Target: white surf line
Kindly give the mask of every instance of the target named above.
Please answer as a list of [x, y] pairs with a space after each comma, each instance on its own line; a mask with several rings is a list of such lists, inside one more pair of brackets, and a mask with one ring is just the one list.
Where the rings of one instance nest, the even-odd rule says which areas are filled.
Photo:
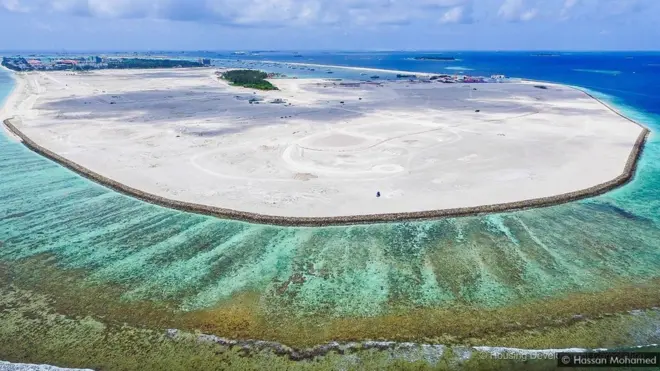
[[[473, 352], [487, 353], [496, 356], [507, 354], [517, 354], [528, 357], [537, 356], [554, 357], [558, 353], [575, 353], [617, 351], [619, 349], [642, 349], [658, 347], [658, 344], [650, 344], [624, 347], [602, 348], [561, 348], [531, 349], [508, 347], [484, 346], [450, 346], [441, 344], [368, 340], [353, 342], [342, 342], [334, 341], [316, 345], [309, 348], [293, 348], [274, 341], [262, 341], [250, 339], [246, 340], [237, 340], [205, 334], [198, 334], [197, 342], [214, 343], [226, 346], [238, 346], [248, 350], [261, 351], [265, 349], [278, 350], [298, 360], [308, 359], [326, 355], [332, 351], [355, 352], [368, 349], [402, 351], [418, 348], [425, 349], [440, 356], [447, 350], [464, 350], [464, 359], [472, 358]], [[177, 329], [168, 329], [166, 333], [168, 338], [175, 339], [184, 333]]]
[[24, 84], [28, 84], [23, 79], [19, 78], [15, 75], [15, 72], [3, 66], [0, 66], [0, 69], [4, 70], [12, 80], [13, 82], [11, 90], [9, 91], [4, 100], [0, 106], [0, 119], [5, 119], [4, 115], [5, 116], [11, 116], [12, 112], [9, 110], [15, 109], [16, 101], [19, 95], [25, 87]]
[[[612, 351], [612, 348], [595, 348], [591, 349], [587, 348], [579, 348], [535, 349], [530, 349], [506, 347], [475, 346], [471, 349], [481, 352], [488, 353], [495, 356], [507, 353], [512, 354], [517, 354], [529, 356], [530, 355], [543, 355], [552, 356], [558, 353], [574, 353], [597, 352], [603, 352]], [[650, 344], [646, 345], [642, 345], [627, 347], [621, 347], [627, 349], [638, 349], [658, 347], [660, 344]]]
[[476, 351], [490, 354], [496, 356], [504, 354], [516, 354], [528, 356], [535, 355], [544, 355], [551, 356], [557, 353], [573, 353], [596, 352], [601, 352], [609, 350], [605, 348], [586, 349], [588, 348], [579, 348], [537, 349], [529, 349], [505, 347], [476, 346], [475, 346], [471, 348]]
[[317, 67], [328, 68], [343, 69], [359, 71], [366, 71], [387, 73], [402, 74], [410, 74], [426, 76], [431, 76], [443, 74], [444, 73], [434, 73], [424, 72], [410, 71], [394, 70], [373, 68], [361, 67], [356, 67], [335, 65], [317, 64], [312, 63], [290, 62], [279, 61], [261, 60], [242, 60], [245, 61], [267, 63], [286, 65], [304, 66]]
[[90, 369], [59, 368], [61, 367], [44, 364], [36, 364], [14, 363], [4, 361], [0, 361], [0, 370], [5, 371], [94, 371]]

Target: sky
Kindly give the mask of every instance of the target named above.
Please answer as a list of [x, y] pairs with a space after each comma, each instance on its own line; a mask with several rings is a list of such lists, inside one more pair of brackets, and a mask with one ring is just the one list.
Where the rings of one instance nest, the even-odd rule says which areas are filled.
[[660, 0], [0, 0], [0, 51], [31, 50], [73, 51], [94, 50], [148, 51], [155, 50], [660, 50]]

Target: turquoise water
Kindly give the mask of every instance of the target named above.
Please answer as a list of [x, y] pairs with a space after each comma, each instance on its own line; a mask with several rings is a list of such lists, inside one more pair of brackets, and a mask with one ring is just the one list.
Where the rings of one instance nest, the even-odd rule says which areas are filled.
[[[303, 313], [328, 313], [335, 316], [380, 314], [396, 304], [412, 307], [443, 307], [458, 304], [493, 307], [530, 299], [559, 296], [566, 292], [602, 290], [623, 279], [641, 282], [660, 277], [660, 142], [655, 134], [646, 146], [635, 181], [622, 188], [596, 198], [548, 208], [477, 217], [386, 224], [319, 228], [290, 228], [248, 224], [175, 211], [144, 203], [117, 193], [89, 181], [29, 151], [5, 135], [0, 135], [0, 260], [12, 261], [39, 256], [50, 256], [52, 264], [65, 269], [84, 268], [88, 282], [119, 284], [125, 289], [123, 299], [173, 300], [181, 311], [208, 308], [235, 294], [249, 290], [259, 293], [264, 310]], [[660, 120], [625, 105], [612, 96], [601, 96], [619, 107], [624, 113], [657, 131]], [[8, 92], [11, 82], [3, 71], [0, 75], [0, 92]], [[297, 275], [306, 279], [283, 286]]]

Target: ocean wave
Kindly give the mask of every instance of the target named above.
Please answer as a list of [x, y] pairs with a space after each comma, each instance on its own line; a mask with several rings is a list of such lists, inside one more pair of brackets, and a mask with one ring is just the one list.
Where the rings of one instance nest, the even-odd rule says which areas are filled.
[[473, 70], [473, 69], [465, 67], [457, 66], [452, 66], [450, 67], [445, 67], [446, 70], [463, 71], [469, 71]]
[[614, 76], [621, 74], [621, 71], [611, 70], [605, 70], [587, 69], [573, 69], [573, 71], [580, 72], [594, 73], [611, 75]]
[[422, 59], [416, 59], [413, 57], [406, 57], [408, 58], [404, 58], [404, 60], [415, 61], [426, 61], [445, 62], [458, 62], [463, 61], [462, 59], [458, 58], [456, 58], [452, 60], [440, 60]]
[[[308, 360], [328, 355], [330, 353], [348, 354], [360, 351], [372, 349], [380, 351], [389, 351], [393, 354], [409, 353], [407, 354], [419, 353], [424, 355], [427, 361], [431, 361], [435, 364], [431, 359], [439, 360], [446, 351], [451, 351], [463, 360], [471, 359], [475, 352], [488, 354], [495, 356], [506, 354], [517, 354], [529, 357], [552, 356], [558, 353], [572, 353], [618, 351], [642, 351], [646, 349], [654, 349], [658, 347], [657, 343], [650, 344], [605, 348], [584, 348], [580, 347], [562, 348], [523, 348], [496, 346], [452, 346], [442, 344], [369, 340], [348, 342], [334, 341], [317, 345], [309, 348], [296, 348], [272, 341], [248, 340], [235, 340], [207, 334], [196, 334], [197, 341], [201, 343], [213, 343], [230, 347], [238, 347], [248, 353], [269, 350], [276, 354], [287, 355], [294, 360]], [[189, 333], [175, 329], [169, 329], [165, 332], [167, 337], [174, 340], [184, 337]], [[643, 314], [645, 312], [632, 310], [628, 313], [635, 315]]]

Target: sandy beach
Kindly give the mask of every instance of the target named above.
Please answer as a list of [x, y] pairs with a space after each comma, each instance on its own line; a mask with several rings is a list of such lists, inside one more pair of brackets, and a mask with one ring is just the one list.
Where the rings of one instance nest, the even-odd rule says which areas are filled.
[[513, 202], [574, 192], [610, 181], [621, 174], [642, 128], [617, 114], [586, 94], [565, 86], [543, 83], [544, 90], [532, 82], [497, 84], [455, 84], [399, 82], [348, 85], [324, 79], [272, 79], [279, 91], [264, 92], [230, 86], [216, 79], [215, 69], [179, 69], [175, 70], [108, 70], [85, 73], [59, 72], [16, 74], [17, 86], [7, 103], [2, 118], [15, 117], [14, 124], [38, 144], [99, 174], [145, 192], [176, 200], [269, 215], [296, 217], [324, 217], [423, 211]]

